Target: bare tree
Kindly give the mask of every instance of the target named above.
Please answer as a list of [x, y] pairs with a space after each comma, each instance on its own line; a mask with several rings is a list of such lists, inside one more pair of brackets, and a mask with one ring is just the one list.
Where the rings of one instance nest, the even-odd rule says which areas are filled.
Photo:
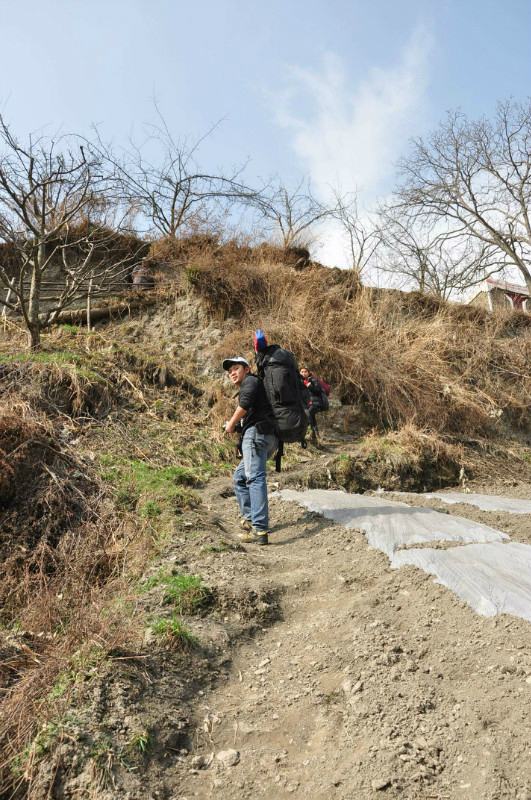
[[352, 269], [360, 282], [363, 273], [372, 266], [377, 251], [381, 243], [378, 228], [370, 214], [366, 214], [364, 219], [359, 215], [357, 192], [342, 195], [339, 190], [334, 190], [335, 204], [334, 217], [342, 229], [347, 241], [347, 245]]
[[450, 114], [437, 130], [426, 137], [414, 140], [411, 154], [400, 162], [402, 184], [399, 193], [401, 205], [426, 220], [445, 220], [453, 228], [453, 235], [470, 236], [492, 251], [491, 256], [498, 259], [500, 267], [517, 268], [531, 292], [531, 224], [529, 213], [531, 194], [531, 104], [508, 101], [498, 104], [494, 120], [469, 121], [460, 111]]
[[[0, 263], [0, 282], [6, 291], [6, 296], [0, 302], [6, 308], [21, 313], [29, 334], [29, 345], [34, 349], [39, 346], [41, 331], [56, 322], [61, 311], [86, 292], [86, 285], [99, 279], [109, 268], [109, 252], [117, 235], [106, 224], [105, 212], [108, 208], [109, 178], [98, 155], [79, 137], [60, 136], [53, 138], [30, 136], [27, 144], [21, 145], [4, 120], [0, 117], [0, 219], [0, 240], [9, 245], [16, 254], [17, 269], [8, 269]], [[45, 309], [42, 301], [44, 281], [52, 274], [57, 285], [56, 298]]]
[[274, 234], [279, 236], [282, 246], [286, 248], [293, 246], [307, 246], [311, 239], [312, 233], [317, 225], [325, 220], [334, 216], [336, 209], [328, 206], [320, 201], [313, 195], [309, 181], [303, 178], [293, 190], [289, 189], [277, 179], [272, 179], [269, 185], [253, 196], [249, 202], [257, 209], [263, 220], [271, 226]]
[[157, 122], [144, 126], [145, 136], [141, 143], [131, 139], [129, 148], [117, 154], [99, 138], [100, 152], [105, 159], [114, 165], [120, 180], [122, 196], [127, 206], [134, 208], [150, 222], [153, 230], [165, 237], [176, 238], [190, 224], [194, 227], [197, 220], [208, 218], [209, 211], [219, 215], [220, 207], [233, 203], [247, 202], [255, 195], [254, 191], [242, 182], [243, 166], [235, 168], [228, 174], [208, 172], [201, 169], [197, 160], [201, 145], [213, 132], [218, 125], [213, 126], [206, 134], [193, 141], [188, 138], [175, 138], [155, 102]]
[[434, 227], [426, 225], [421, 219], [405, 212], [403, 208], [389, 205], [379, 208], [379, 237], [381, 245], [376, 266], [379, 271], [394, 276], [402, 286], [416, 289], [422, 293], [430, 293], [447, 300], [454, 293], [463, 291], [480, 282], [488, 275], [500, 270], [499, 263], [491, 248], [476, 239], [466, 236], [455, 236], [440, 225]]

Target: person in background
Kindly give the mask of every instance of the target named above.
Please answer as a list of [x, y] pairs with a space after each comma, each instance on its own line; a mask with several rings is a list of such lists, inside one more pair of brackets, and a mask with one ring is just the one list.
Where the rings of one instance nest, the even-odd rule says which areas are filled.
[[144, 259], [141, 263], [136, 265], [133, 269], [131, 275], [133, 286], [144, 289], [152, 289], [155, 285], [155, 280], [152, 266], [150, 260]]
[[316, 439], [319, 434], [316, 418], [316, 414], [320, 412], [328, 409], [328, 402], [325, 390], [317, 378], [315, 378], [307, 367], [303, 366], [300, 370], [300, 374], [308, 391], [309, 395], [308, 413], [312, 438]]
[[239, 450], [243, 456], [234, 474], [234, 489], [242, 516], [242, 526], [244, 530], [238, 534], [240, 541], [264, 545], [268, 545], [269, 521], [266, 476], [266, 464], [268, 459], [278, 448], [273, 412], [266, 395], [262, 381], [250, 372], [250, 366], [246, 359], [240, 356], [223, 360], [223, 369], [227, 371], [230, 380], [239, 390], [237, 407], [232, 417], [224, 426], [225, 434], [231, 434], [236, 431], [240, 432]]

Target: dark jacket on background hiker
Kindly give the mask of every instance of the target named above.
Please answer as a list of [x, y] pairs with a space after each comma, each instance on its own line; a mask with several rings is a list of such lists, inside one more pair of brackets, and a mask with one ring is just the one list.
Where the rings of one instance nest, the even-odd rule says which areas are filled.
[[315, 407], [324, 408], [325, 404], [323, 398], [323, 390], [317, 379], [312, 374], [304, 381], [309, 393], [310, 404]]
[[328, 409], [327, 399], [324, 390], [318, 380], [311, 373], [304, 380], [304, 384], [308, 390], [309, 398], [309, 402], [307, 410], [311, 429], [314, 435], [318, 433], [318, 428], [316, 418], [316, 414], [320, 412]]

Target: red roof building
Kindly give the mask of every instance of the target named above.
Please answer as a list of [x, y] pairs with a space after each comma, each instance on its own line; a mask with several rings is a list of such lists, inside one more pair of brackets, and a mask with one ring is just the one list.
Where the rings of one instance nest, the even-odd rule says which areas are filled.
[[494, 280], [489, 278], [477, 287], [476, 293], [468, 302], [468, 304], [484, 307], [491, 311], [496, 310], [507, 310], [522, 311], [525, 313], [531, 313], [531, 294], [526, 286]]

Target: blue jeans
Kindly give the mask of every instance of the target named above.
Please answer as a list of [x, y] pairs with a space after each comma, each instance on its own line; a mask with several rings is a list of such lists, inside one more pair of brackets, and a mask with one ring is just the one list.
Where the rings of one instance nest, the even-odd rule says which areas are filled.
[[242, 444], [242, 451], [243, 457], [234, 474], [234, 489], [242, 516], [249, 521], [258, 532], [267, 531], [269, 523], [268, 516], [268, 506], [266, 476], [266, 463], [268, 459], [275, 451], [278, 445], [277, 437], [273, 434], [259, 434], [253, 426], [245, 431]]

